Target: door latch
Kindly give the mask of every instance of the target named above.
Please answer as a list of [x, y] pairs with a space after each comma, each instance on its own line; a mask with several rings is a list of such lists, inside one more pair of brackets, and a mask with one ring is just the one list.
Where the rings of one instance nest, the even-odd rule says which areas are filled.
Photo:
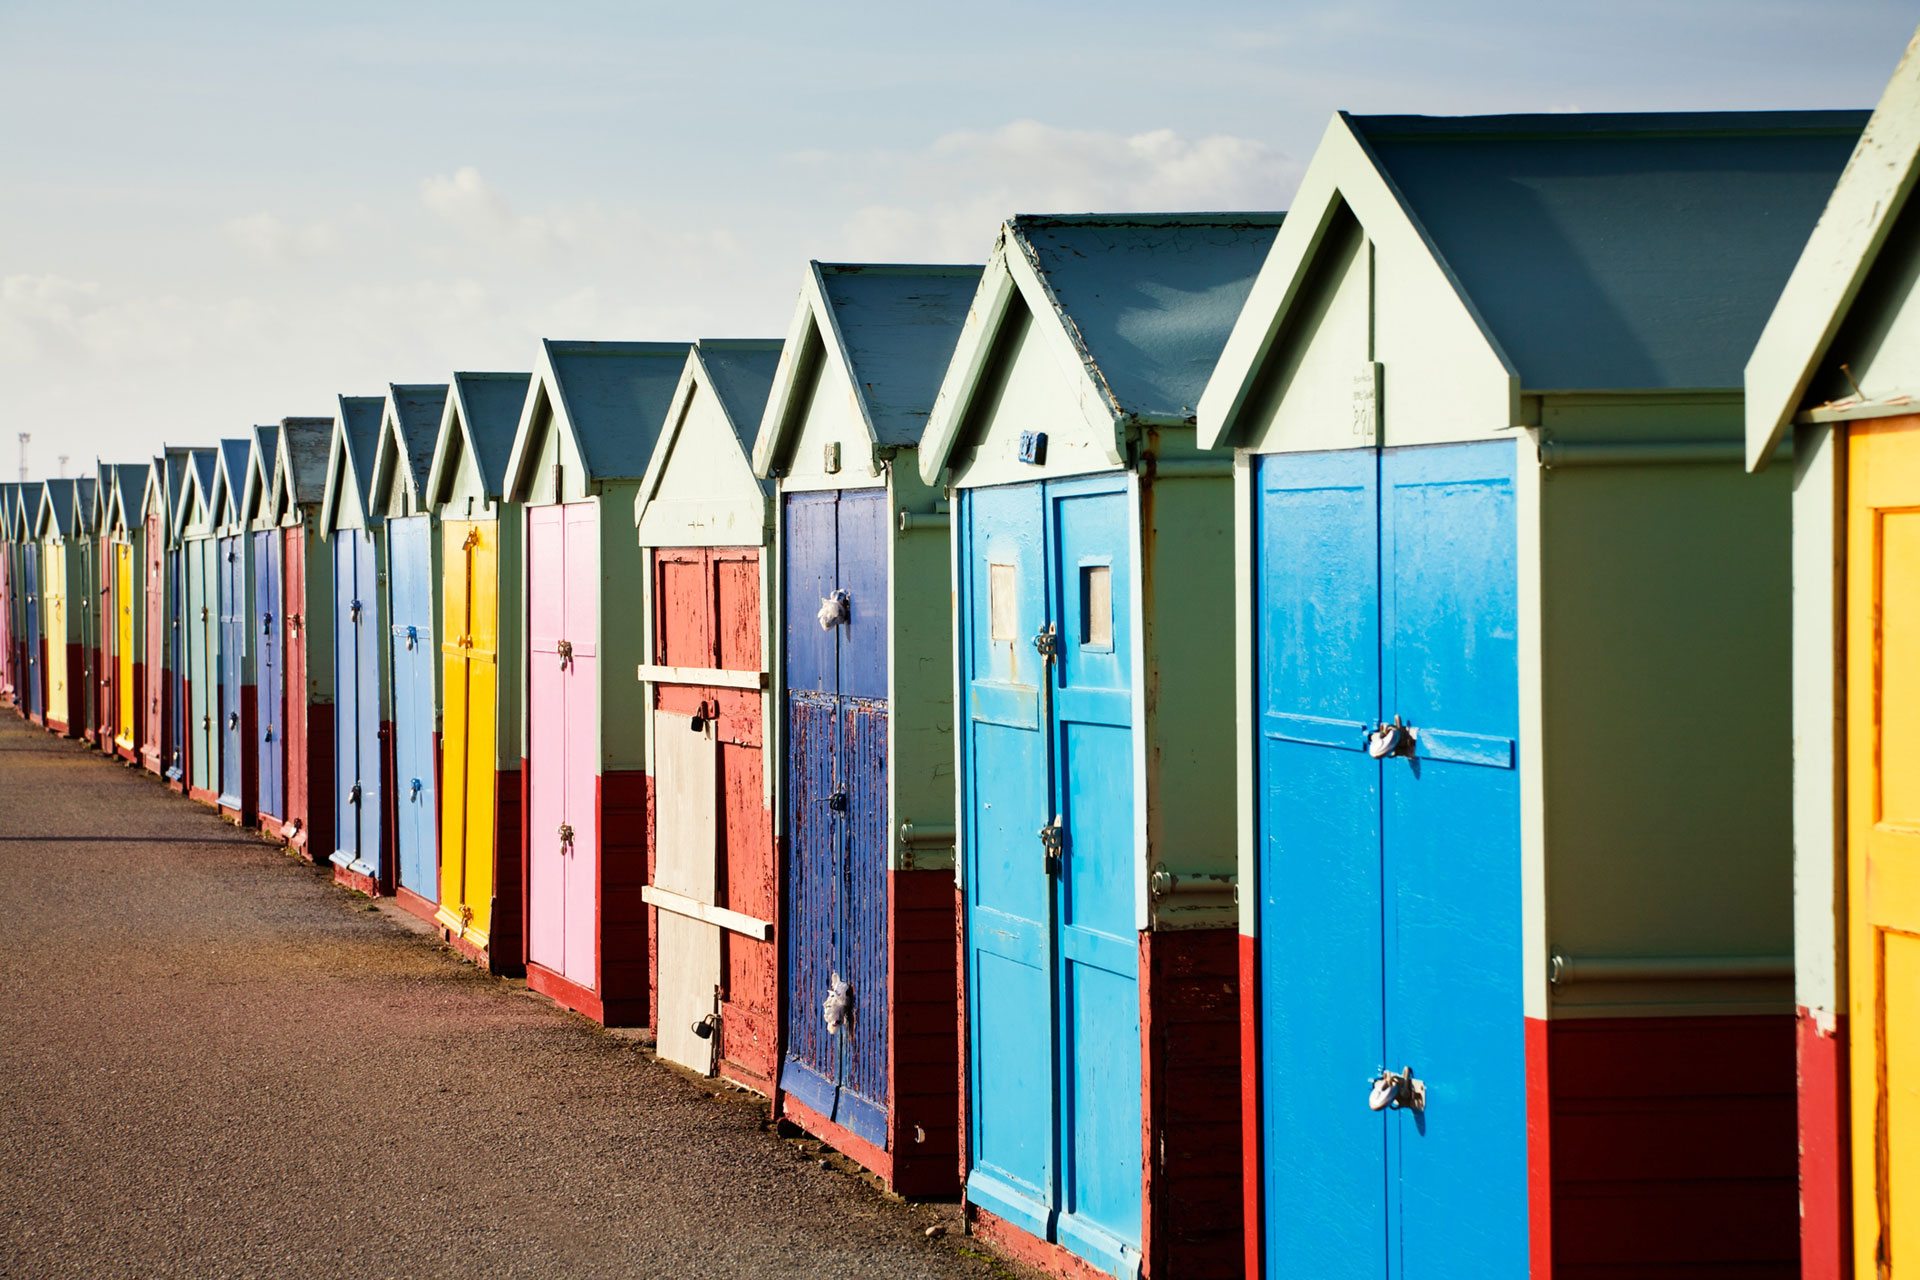
[[1368, 1101], [1370, 1109], [1377, 1112], [1392, 1109], [1407, 1109], [1419, 1113], [1424, 1111], [1426, 1096], [1426, 1085], [1413, 1075], [1409, 1065], [1399, 1072], [1383, 1071], [1372, 1083]]
[[563, 670], [567, 669], [571, 666], [573, 657], [573, 648], [569, 639], [560, 639], [556, 647], [560, 665]]
[[262, 615], [262, 635], [270, 635], [273, 621], [273, 617], [270, 613]]
[[229, 729], [237, 729], [239, 726], [240, 718], [238, 712], [230, 712], [228, 717], [227, 724]]
[[423, 784], [420, 778], [414, 778], [410, 780], [410, 801], [417, 803], [420, 795], [423, 789]]
[[362, 797], [362, 790], [360, 785], [357, 783], [351, 786], [348, 793], [348, 802], [354, 804], [360, 804]]
[[709, 714], [707, 702], [703, 700], [698, 705], [690, 721], [690, 730], [697, 734], [704, 732], [710, 720], [717, 719], [717, 706], [713, 715]]
[[362, 602], [356, 599], [350, 602], [349, 612], [351, 620], [357, 623], [360, 619], [362, 614]]
[[829, 795], [827, 801], [829, 810], [836, 813], [846, 813], [849, 809], [849, 797], [847, 791], [841, 789], [833, 792]]
[[411, 625], [406, 628], [406, 646], [409, 651], [413, 651], [417, 643], [417, 627]]
[[1044, 871], [1049, 876], [1059, 876], [1062, 871], [1062, 856], [1064, 844], [1064, 829], [1062, 816], [1056, 814], [1052, 821], [1039, 829], [1039, 837], [1043, 851]]
[[570, 850], [574, 840], [574, 832], [570, 824], [563, 823], [558, 826], [558, 838], [561, 845]]
[[467, 533], [462, 543], [462, 550], [470, 550], [479, 543], [480, 537], [477, 528], [470, 528]]
[[1367, 752], [1373, 759], [1382, 759], [1390, 756], [1411, 754], [1416, 731], [1402, 721], [1397, 713], [1392, 722], [1382, 722], [1369, 736], [1367, 742]]
[[1052, 622], [1047, 622], [1040, 627], [1032, 641], [1035, 651], [1044, 659], [1050, 661], [1058, 657], [1059, 647], [1057, 626]]

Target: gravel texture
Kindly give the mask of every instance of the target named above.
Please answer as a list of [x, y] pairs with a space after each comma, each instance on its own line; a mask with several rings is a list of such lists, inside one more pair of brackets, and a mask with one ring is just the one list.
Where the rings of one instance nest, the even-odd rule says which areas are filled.
[[60, 742], [0, 712], [0, 1276], [417, 1276], [928, 1277], [1017, 1275], [961, 1234], [954, 1205], [910, 1206], [889, 1198], [815, 1143], [782, 1138], [765, 1126], [765, 1103], [657, 1062], [636, 1039], [608, 1033], [463, 962], [386, 909], [332, 886], [325, 874], [80, 745]]

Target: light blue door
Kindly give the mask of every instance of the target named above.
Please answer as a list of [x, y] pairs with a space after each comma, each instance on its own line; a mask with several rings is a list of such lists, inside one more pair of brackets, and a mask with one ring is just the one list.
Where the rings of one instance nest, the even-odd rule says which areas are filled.
[[247, 577], [247, 551], [243, 536], [228, 536], [217, 540], [218, 569], [216, 606], [219, 614], [220, 637], [217, 649], [218, 663], [221, 774], [219, 803], [225, 808], [242, 811], [246, 791], [245, 766], [251, 745], [247, 740], [251, 727], [245, 703], [248, 667], [254, 648], [245, 588]]
[[437, 655], [432, 624], [434, 597], [431, 581], [431, 529], [428, 515], [387, 521], [390, 582], [392, 708], [396, 766], [396, 850], [400, 885], [428, 900], [438, 902], [437, 811], [435, 780], [436, 707], [435, 694], [435, 662]]
[[282, 555], [280, 530], [256, 531], [251, 535], [254, 573], [251, 634], [257, 647], [255, 670], [256, 706], [256, 757], [258, 773], [257, 809], [264, 819], [270, 817], [282, 823], [286, 820], [285, 763], [284, 615], [281, 576]]
[[1138, 1262], [1141, 1239], [1142, 1164], [1133, 716], [1132, 545], [1125, 478], [1101, 478], [970, 491], [963, 495], [963, 658], [966, 668], [964, 781], [971, 1097], [969, 1198], [1109, 1271], [1126, 1272]]
[[359, 861], [361, 789], [359, 714], [359, 657], [358, 628], [360, 615], [357, 546], [358, 534], [352, 531], [335, 531], [332, 541], [335, 610], [333, 655], [336, 698], [335, 759], [335, 844], [331, 861], [348, 868]]
[[41, 653], [42, 646], [38, 546], [30, 541], [21, 544], [21, 560], [23, 568], [24, 604], [24, 653], [22, 669], [27, 686], [26, 706], [30, 715], [43, 717], [45, 708], [44, 663]]
[[[1524, 1033], [1521, 1001], [1517, 746], [1517, 613], [1512, 443], [1263, 457], [1257, 469], [1256, 687], [1259, 694], [1259, 1088], [1266, 1275], [1524, 1276], [1527, 1265]], [[1417, 1108], [1402, 1094], [1373, 1110], [1373, 1081], [1409, 1069], [1424, 1095]], [[1369, 734], [1397, 718], [1400, 743], [1379, 760], [1368, 752]]]

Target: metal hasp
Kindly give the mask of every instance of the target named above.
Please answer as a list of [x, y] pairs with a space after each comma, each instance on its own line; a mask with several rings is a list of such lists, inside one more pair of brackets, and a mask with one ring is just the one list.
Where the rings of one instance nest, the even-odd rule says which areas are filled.
[[1424, 1111], [1426, 1100], [1426, 1084], [1415, 1077], [1410, 1066], [1398, 1072], [1384, 1071], [1373, 1081], [1368, 1100], [1369, 1109], [1376, 1112], [1392, 1109], [1407, 1109], [1418, 1113]]
[[1039, 835], [1042, 848], [1045, 871], [1049, 876], [1058, 877], [1062, 871], [1062, 861], [1065, 842], [1063, 818], [1057, 813], [1050, 823], [1040, 828]]

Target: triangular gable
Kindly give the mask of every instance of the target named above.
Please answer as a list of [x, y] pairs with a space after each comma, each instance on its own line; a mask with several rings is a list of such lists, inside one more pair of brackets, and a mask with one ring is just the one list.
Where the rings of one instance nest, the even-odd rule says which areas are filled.
[[113, 465], [113, 494], [108, 504], [107, 527], [109, 531], [130, 531], [142, 521], [141, 504], [151, 468], [148, 463], [122, 463]]
[[16, 489], [14, 509], [14, 530], [16, 539], [22, 543], [34, 540], [38, 536], [37, 531], [41, 509], [44, 505], [44, 482], [24, 482]]
[[327, 530], [344, 527], [340, 522], [357, 518], [368, 526], [378, 522], [369, 502], [373, 455], [376, 451], [386, 398], [378, 396], [340, 396], [329, 448], [325, 482], [320, 511], [320, 528]]
[[[674, 523], [685, 531], [696, 525], [731, 544], [759, 545], [772, 485], [753, 472], [751, 448], [779, 363], [783, 343], [779, 339], [707, 340], [698, 342], [688, 356], [657, 445], [635, 501], [635, 521], [643, 544], [649, 543], [649, 509], [676, 506], [682, 514]], [[686, 492], [675, 483], [682, 461], [695, 479]], [[688, 438], [689, 426], [697, 412], [706, 428], [698, 440]]]
[[283, 519], [297, 508], [318, 508], [324, 497], [328, 462], [335, 422], [326, 417], [290, 417], [281, 419], [279, 427], [272, 510]]
[[278, 445], [279, 427], [275, 424], [257, 424], [251, 429], [249, 454], [240, 504], [241, 517], [252, 527], [271, 519], [274, 484], [274, 472], [278, 464], [279, 452]]
[[396, 483], [410, 500], [409, 509], [417, 512], [425, 509], [426, 484], [439, 427], [445, 411], [448, 394], [447, 384], [389, 384], [380, 430], [372, 460], [371, 505], [381, 511], [389, 511]]
[[191, 526], [199, 526], [210, 529], [212, 521], [212, 500], [217, 468], [217, 450], [213, 448], [192, 449], [187, 458], [176, 503], [175, 519], [176, 537], [183, 537]]
[[102, 489], [94, 477], [83, 477], [74, 480], [74, 502], [67, 529], [68, 536], [89, 537], [98, 532], [97, 523], [98, 500]]
[[251, 459], [252, 441], [250, 432], [248, 436], [222, 439], [218, 444], [215, 479], [210, 499], [213, 520], [218, 527], [232, 527], [244, 519], [242, 505]]
[[919, 466], [924, 479], [934, 484], [956, 447], [1016, 296], [1070, 386], [1081, 417], [1099, 452], [1111, 466], [1124, 465], [1128, 436], [1139, 426], [1191, 426], [1201, 394], [1283, 220], [1280, 213], [1229, 213], [1201, 215], [1099, 215], [1014, 218], [1004, 225], [979, 286], [926, 427]]
[[110, 505], [114, 486], [112, 465], [96, 459], [95, 471], [82, 516], [82, 531], [90, 536], [105, 533], [110, 515]]
[[481, 491], [490, 502], [504, 497], [506, 470], [533, 377], [530, 373], [498, 372], [455, 372], [435, 440], [427, 482], [428, 502], [437, 505], [450, 500], [460, 463], [464, 458], [474, 467]]
[[[1758, 470], [1770, 459], [1809, 392], [1824, 358], [1871, 274], [1920, 177], [1920, 34], [1916, 34], [1905, 52], [1813, 230], [1746, 365], [1746, 419], [1748, 467]], [[1920, 386], [1872, 390], [1875, 397], [1909, 401], [1920, 396]]]
[[76, 509], [79, 504], [80, 495], [76, 492], [80, 482], [70, 479], [52, 479], [44, 482], [37, 522], [33, 534], [38, 538], [52, 537], [63, 541], [75, 534]]
[[901, 447], [917, 447], [983, 269], [976, 265], [831, 264], [811, 261], [753, 449], [755, 473], [770, 476], [803, 420], [803, 399], [820, 359], [837, 364], [850, 385], [876, 461]]
[[0, 542], [13, 542], [13, 510], [15, 483], [0, 481]]
[[542, 339], [539, 363], [523, 410], [508, 463], [507, 498], [521, 501], [531, 484], [529, 470], [539, 447], [538, 431], [549, 423], [558, 430], [573, 464], [583, 470], [588, 487], [623, 480], [637, 481], [644, 475], [670, 399], [691, 344], [664, 342], [585, 342]]

